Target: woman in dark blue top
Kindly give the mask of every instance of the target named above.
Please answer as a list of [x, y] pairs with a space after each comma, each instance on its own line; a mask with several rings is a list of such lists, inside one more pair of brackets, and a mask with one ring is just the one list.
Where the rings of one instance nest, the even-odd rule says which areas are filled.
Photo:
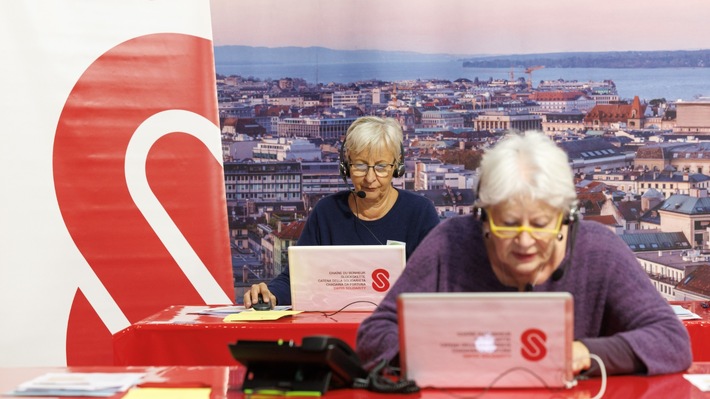
[[[323, 198], [317, 203], [310, 215], [297, 245], [384, 245], [394, 242], [405, 244], [407, 258], [431, 229], [438, 224], [439, 219], [432, 202], [426, 198], [415, 193], [394, 188], [391, 183], [393, 178], [404, 175], [402, 131], [398, 122], [391, 118], [368, 117], [358, 118], [348, 129], [340, 156], [340, 171], [343, 178], [351, 178], [353, 190], [339, 192]], [[273, 304], [290, 305], [290, 275], [287, 267], [281, 274], [267, 284], [263, 283], [253, 285], [244, 295], [244, 306], [249, 307], [257, 301], [258, 295], [262, 294], [264, 301]]]

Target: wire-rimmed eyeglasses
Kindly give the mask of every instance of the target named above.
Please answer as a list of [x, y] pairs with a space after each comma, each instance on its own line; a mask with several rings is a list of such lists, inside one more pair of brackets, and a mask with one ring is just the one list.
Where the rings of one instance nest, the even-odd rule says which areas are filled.
[[351, 163], [350, 166], [351, 175], [360, 177], [365, 176], [368, 174], [370, 168], [372, 168], [378, 177], [386, 177], [390, 175], [394, 163], [379, 163], [374, 165], [370, 165], [363, 163]]

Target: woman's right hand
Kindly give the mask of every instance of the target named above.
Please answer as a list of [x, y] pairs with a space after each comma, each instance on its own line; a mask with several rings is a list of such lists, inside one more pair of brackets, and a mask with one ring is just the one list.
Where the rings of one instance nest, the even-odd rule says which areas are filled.
[[244, 295], [244, 308], [251, 308], [253, 304], [258, 302], [258, 297], [261, 293], [264, 302], [269, 303], [272, 309], [277, 304], [277, 300], [275, 296], [270, 292], [266, 284], [267, 283], [261, 283], [252, 285], [249, 290], [246, 291]]
[[580, 341], [574, 341], [572, 346], [573, 362], [572, 360], [573, 371], [576, 376], [583, 371], [589, 369], [591, 366], [591, 361], [589, 349]]

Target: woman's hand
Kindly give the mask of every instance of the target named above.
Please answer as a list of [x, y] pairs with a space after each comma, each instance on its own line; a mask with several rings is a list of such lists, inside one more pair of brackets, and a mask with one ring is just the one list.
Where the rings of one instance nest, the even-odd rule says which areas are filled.
[[591, 362], [590, 353], [588, 349], [582, 342], [578, 341], [574, 341], [572, 347], [572, 365], [574, 374], [576, 375], [585, 370], [589, 369], [591, 366]]
[[277, 304], [277, 300], [275, 296], [270, 292], [266, 284], [262, 282], [262, 283], [252, 285], [250, 289], [245, 292], [244, 297], [244, 308], [250, 308], [253, 304], [258, 302], [259, 293], [261, 294], [264, 302], [269, 303], [272, 309]]

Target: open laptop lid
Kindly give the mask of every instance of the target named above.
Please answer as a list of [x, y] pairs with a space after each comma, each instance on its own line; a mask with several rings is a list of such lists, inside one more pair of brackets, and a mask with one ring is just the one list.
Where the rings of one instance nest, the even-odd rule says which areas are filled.
[[527, 293], [403, 293], [398, 298], [398, 310], [400, 337], [400, 359], [404, 375], [422, 387], [455, 388], [520, 387], [568, 387], [574, 385], [572, 365], [573, 317], [573, 299], [570, 293]]
[[307, 311], [353, 311], [374, 310], [394, 282], [401, 275], [406, 263], [405, 245], [352, 245], [346, 246], [324, 245], [322, 246], [292, 246], [288, 248], [292, 305], [294, 310]]

